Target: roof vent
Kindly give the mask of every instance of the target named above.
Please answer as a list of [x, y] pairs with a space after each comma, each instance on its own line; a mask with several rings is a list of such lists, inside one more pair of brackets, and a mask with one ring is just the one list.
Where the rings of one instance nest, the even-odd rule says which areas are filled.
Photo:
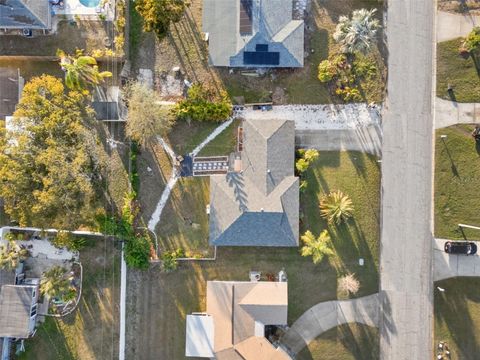
[[261, 208], [260, 211], [263, 212], [264, 212], [264, 208]]
[[267, 169], [267, 173], [271, 173], [271, 170], [269, 169]]

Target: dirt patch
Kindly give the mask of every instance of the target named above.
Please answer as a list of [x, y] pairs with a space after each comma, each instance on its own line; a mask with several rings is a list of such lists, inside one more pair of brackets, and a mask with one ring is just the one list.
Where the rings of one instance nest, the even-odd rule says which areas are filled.
[[438, 0], [438, 10], [455, 13], [467, 13], [470, 15], [480, 15], [480, 0]]

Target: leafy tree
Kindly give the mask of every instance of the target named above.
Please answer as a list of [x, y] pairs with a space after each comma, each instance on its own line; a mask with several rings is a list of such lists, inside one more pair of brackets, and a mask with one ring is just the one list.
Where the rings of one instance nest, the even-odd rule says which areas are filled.
[[126, 91], [128, 102], [128, 114], [126, 126], [126, 134], [133, 140], [145, 146], [152, 138], [158, 135], [164, 136], [170, 129], [176, 117], [172, 114], [172, 107], [161, 104], [158, 97], [154, 91], [142, 84], [135, 82], [128, 87]]
[[0, 246], [0, 269], [11, 270], [17, 269], [18, 263], [24, 260], [30, 255], [27, 249], [22, 248], [16, 244], [14, 240], [10, 239], [9, 238], [9, 242], [8, 246]]
[[196, 121], [211, 121], [220, 122], [226, 120], [231, 115], [232, 109], [231, 101], [225, 93], [218, 96], [211, 90], [205, 88], [199, 84], [194, 84], [188, 91], [187, 99], [179, 102], [174, 109], [174, 112], [177, 117], [181, 119], [190, 119]]
[[112, 73], [107, 71], [100, 72], [95, 58], [90, 56], [86, 56], [79, 52], [74, 56], [67, 55], [62, 50], [58, 50], [56, 55], [60, 57], [60, 64], [65, 73], [65, 83], [68, 88], [75, 90], [86, 90], [88, 86], [96, 86], [103, 82], [105, 78], [112, 76]]
[[330, 224], [339, 224], [344, 221], [345, 221], [353, 215], [353, 205], [351, 200], [349, 196], [338, 190], [337, 191], [333, 191], [328, 194], [323, 196], [320, 202], [320, 206], [321, 214]]
[[307, 149], [304, 154], [304, 158], [309, 164], [319, 158], [319, 154], [318, 150], [314, 149]]
[[341, 48], [344, 53], [353, 53], [357, 52], [365, 53], [369, 51], [376, 38], [377, 31], [380, 27], [379, 21], [374, 17], [376, 9], [369, 10], [365, 9], [361, 9], [353, 11], [351, 19], [345, 16], [341, 16], [337, 25], [335, 33], [333, 35], [334, 39], [341, 45]]
[[43, 295], [47, 295], [52, 298], [54, 297], [59, 298], [63, 300], [67, 300], [71, 299], [74, 294], [74, 288], [71, 284], [72, 277], [68, 273], [66, 269], [60, 266], [55, 266], [43, 273], [42, 278], [40, 282], [40, 291]]
[[51, 76], [44, 75], [33, 79], [25, 85], [22, 97], [14, 114], [13, 125], [16, 130], [7, 131], [6, 136], [0, 136], [0, 192], [4, 201], [5, 211], [22, 226], [54, 227], [70, 229], [89, 223], [93, 216], [96, 198], [94, 185], [100, 162], [96, 158], [96, 142], [95, 133], [86, 127], [91, 125], [91, 109], [85, 105], [83, 95], [75, 91], [66, 92], [61, 81]]
[[473, 28], [471, 32], [468, 34], [463, 43], [463, 47], [469, 52], [472, 53], [476, 51], [480, 50], [480, 26], [479, 28], [478, 26]]
[[311, 256], [314, 264], [321, 262], [324, 257], [329, 255], [333, 255], [333, 250], [330, 248], [329, 243], [331, 241], [330, 236], [327, 229], [322, 231], [318, 237], [315, 237], [311, 231], [306, 231], [304, 235], [301, 236], [301, 239], [304, 245], [301, 249], [301, 255], [305, 257], [307, 256]]
[[135, 0], [135, 10], [143, 17], [144, 23], [144, 30], [148, 32], [154, 31], [160, 38], [167, 34], [169, 27], [171, 23], [180, 21], [185, 11], [187, 6], [189, 6], [189, 2], [184, 0]]

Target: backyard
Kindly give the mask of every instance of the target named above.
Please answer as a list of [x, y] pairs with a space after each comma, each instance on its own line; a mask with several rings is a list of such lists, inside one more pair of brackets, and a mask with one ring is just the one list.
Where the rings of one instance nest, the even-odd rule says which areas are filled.
[[[479, 189], [480, 165], [480, 148], [478, 143], [476, 144], [471, 135], [473, 125], [457, 125], [448, 128], [437, 130], [436, 137], [435, 166], [435, 236], [439, 238], [458, 239], [463, 239], [464, 235], [469, 239], [480, 239], [479, 233], [469, 229], [464, 229], [464, 234], [458, 227], [459, 223], [475, 225], [480, 225], [480, 214], [478, 205], [480, 201]], [[448, 136], [442, 140], [441, 135]]]
[[[472, 54], [465, 57], [461, 56], [459, 52], [463, 39], [459, 38], [450, 41], [442, 42], [437, 44], [437, 96], [448, 100], [452, 100], [460, 102], [480, 102], [480, 92], [479, 69], [478, 62]], [[449, 95], [447, 90], [449, 83], [453, 88], [453, 97]]]
[[[127, 302], [127, 322], [132, 325], [127, 330], [127, 358], [148, 358], [183, 359], [185, 342], [185, 317], [188, 313], [205, 310], [206, 280], [248, 280], [249, 270], [261, 271], [266, 281], [266, 274], [277, 274], [282, 268], [286, 271], [289, 283], [289, 324], [293, 323], [304, 311], [319, 302], [338, 298], [337, 277], [348, 272], [355, 272], [361, 284], [357, 297], [377, 292], [378, 288], [377, 266], [378, 262], [379, 166], [374, 157], [356, 152], [322, 152], [307, 176], [311, 183], [305, 195], [301, 197], [303, 213], [302, 231], [308, 228], [316, 232], [325, 225], [320, 217], [318, 207], [319, 196], [323, 191], [339, 188], [349, 194], [354, 202], [355, 214], [348, 227], [337, 230], [331, 237], [336, 254], [316, 265], [308, 258], [300, 256], [298, 248], [218, 248], [216, 261], [203, 262], [181, 262], [178, 269], [171, 273], [163, 273], [157, 265], [145, 272], [129, 271], [129, 291]], [[199, 205], [197, 217], [206, 216], [204, 207]], [[360, 257], [365, 258], [365, 264], [362, 268], [357, 264]], [[172, 222], [167, 209], [163, 215], [167, 222]], [[190, 210], [197, 209], [190, 204]]]
[[102, 359], [118, 357], [119, 320], [120, 264], [120, 253], [110, 239], [99, 238], [88, 242], [88, 246], [80, 252], [80, 257], [83, 267], [83, 282], [82, 297], [77, 310], [61, 319], [48, 317], [44, 323], [40, 324], [34, 337], [25, 343], [26, 351], [18, 359], [36, 359], [40, 360], [61, 359]]
[[480, 278], [455, 278], [441, 281], [434, 284], [446, 290], [443, 292], [436, 290], [434, 299], [435, 327], [435, 354], [440, 341], [446, 342], [451, 354], [451, 359], [473, 360], [478, 358], [480, 350], [480, 295], [478, 291], [480, 284]]
[[378, 329], [361, 324], [351, 323], [336, 327], [328, 331], [321, 335], [313, 341], [297, 355], [296, 360], [313, 360], [317, 359], [328, 360], [374, 360], [379, 359], [379, 340]]
[[[179, 23], [171, 25], [169, 34], [162, 40], [156, 40], [153, 34], [144, 34], [138, 44], [136, 54], [133, 59], [136, 68], [147, 68], [159, 73], [170, 72], [173, 67], [180, 66], [186, 78], [192, 82], [199, 82], [220, 92], [226, 90], [235, 102], [255, 102], [272, 101], [279, 104], [290, 103], [318, 104], [324, 103], [339, 102], [338, 98], [331, 97], [327, 85], [321, 83], [317, 78], [317, 68], [319, 63], [338, 50], [339, 46], [334, 42], [332, 35], [340, 15], [350, 15], [351, 11], [362, 8], [378, 8], [377, 17], [382, 21], [383, 2], [375, 0], [344, 0], [332, 2], [312, 1], [306, 21], [305, 66], [300, 69], [279, 69], [268, 72], [264, 76], [256, 77], [242, 75], [242, 71], [210, 67], [208, 63], [208, 51], [201, 35], [202, 0], [194, 0]], [[368, 57], [375, 65], [376, 69], [375, 75], [361, 82], [360, 86], [366, 102], [381, 102], [384, 95], [384, 84], [386, 77], [385, 61], [386, 55], [380, 40], [379, 47], [375, 47]], [[381, 30], [378, 38], [382, 39]]]

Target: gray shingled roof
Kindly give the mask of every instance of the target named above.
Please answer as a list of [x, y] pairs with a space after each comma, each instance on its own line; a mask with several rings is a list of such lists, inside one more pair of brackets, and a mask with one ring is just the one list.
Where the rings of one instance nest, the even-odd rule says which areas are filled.
[[[304, 61], [304, 20], [292, 20], [293, 0], [282, 0], [252, 1], [252, 34], [242, 35], [239, 27], [240, 19], [240, 0], [203, 0], [203, 31], [209, 34], [209, 59], [211, 64], [215, 66], [240, 67], [303, 67]], [[268, 52], [279, 52], [279, 65], [250, 65], [244, 63], [244, 51], [255, 52], [257, 44], [268, 45]]]
[[244, 148], [241, 155], [242, 159], [243, 173], [230, 173], [226, 175], [215, 175], [210, 177], [210, 244], [217, 246], [298, 246], [299, 218], [299, 180], [294, 175], [294, 122], [285, 120], [245, 120], [243, 124]]
[[19, 29], [27, 28], [30, 29], [50, 29], [51, 25], [51, 15], [50, 4], [48, 0], [2, 0], [0, 3], [0, 28]]
[[19, 73], [18, 69], [14, 68], [0, 68], [0, 120], [5, 120], [5, 117], [12, 115], [19, 100]]
[[5, 285], [0, 289], [0, 337], [4, 337], [27, 338], [30, 334], [30, 312], [33, 298], [32, 295], [33, 286]]

